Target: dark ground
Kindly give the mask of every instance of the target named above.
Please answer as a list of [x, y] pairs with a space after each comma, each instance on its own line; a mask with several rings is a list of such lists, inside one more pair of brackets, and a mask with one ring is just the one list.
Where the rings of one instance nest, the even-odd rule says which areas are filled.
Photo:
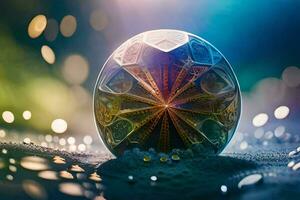
[[[118, 159], [113, 159], [108, 155], [73, 154], [64, 151], [60, 151], [27, 144], [14, 144], [0, 143], [0, 189], [1, 199], [53, 199], [57, 200], [64, 199], [144, 199], [252, 199], [286, 199], [297, 198], [300, 194], [300, 186], [299, 171], [287, 167], [288, 161], [293, 160], [297, 161], [298, 154], [292, 158], [288, 158], [288, 151], [293, 150], [297, 147], [290, 144], [287, 148], [280, 146], [280, 150], [271, 151], [266, 149], [258, 149], [249, 153], [228, 153], [221, 156], [201, 156], [194, 152], [190, 151], [176, 153], [181, 159], [177, 161], [172, 159], [170, 155], [163, 155], [168, 158], [166, 162], [160, 162], [160, 155], [153, 151], [145, 152], [134, 150], [126, 153]], [[263, 176], [262, 180], [258, 183], [239, 189], [237, 185], [241, 179], [248, 175], [257, 173]], [[72, 179], [63, 178], [60, 171], [67, 171], [72, 174]], [[58, 156], [64, 160], [65, 164], [58, 164], [53, 162]], [[227, 185], [227, 192], [220, 192], [221, 185]], [[40, 171], [49, 171], [47, 175], [40, 177]], [[93, 172], [99, 174], [98, 178], [90, 178]], [[147, 163], [143, 160], [145, 156], [152, 158]], [[157, 176], [157, 181], [150, 180], [150, 176]], [[75, 168], [71, 165], [79, 165], [82, 169]], [[132, 176], [134, 180], [129, 180], [127, 176]], [[35, 156], [33, 159], [26, 156]]]

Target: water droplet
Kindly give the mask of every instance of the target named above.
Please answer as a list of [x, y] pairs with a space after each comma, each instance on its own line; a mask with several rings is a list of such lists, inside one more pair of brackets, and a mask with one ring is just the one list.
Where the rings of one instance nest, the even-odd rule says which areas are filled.
[[44, 179], [49, 180], [58, 180], [57, 173], [54, 171], [42, 171], [38, 173], [38, 176]]
[[6, 174], [6, 179], [10, 181], [11, 181], [15, 178], [13, 176], [8, 174], [7, 176]]
[[91, 174], [90, 173], [89, 179], [90, 179], [96, 182], [100, 182], [102, 180], [100, 176], [95, 172]]
[[72, 174], [66, 171], [61, 171], [60, 173], [60, 177], [67, 179], [73, 179], [74, 178]]
[[12, 172], [16, 172], [17, 170], [16, 166], [10, 165], [9, 166], [9, 170]]
[[78, 165], [72, 165], [70, 171], [77, 172], [84, 172], [85, 170]]
[[46, 159], [36, 156], [28, 156], [21, 159], [20, 164], [23, 168], [35, 171], [43, 170], [48, 169], [49, 165], [48, 167], [47, 161]]
[[135, 183], [135, 180], [133, 176], [131, 175], [129, 175], [128, 178], [128, 182], [131, 183]]
[[160, 162], [164, 163], [168, 161], [168, 157], [167, 156], [163, 156], [161, 157], [160, 158]]
[[63, 158], [59, 156], [54, 156], [53, 161], [55, 164], [65, 164], [66, 163], [64, 158]]
[[84, 191], [81, 185], [80, 185], [76, 183], [61, 183], [60, 185], [59, 183], [59, 188], [60, 192], [61, 192], [68, 195], [77, 196], [83, 196], [83, 191]]
[[238, 184], [238, 188], [242, 189], [240, 188], [251, 185], [257, 184], [263, 180], [263, 176], [260, 174], [251, 174], [253, 175], [249, 175], [243, 178]]
[[22, 187], [23, 189], [32, 199], [45, 200], [47, 199], [47, 195], [46, 191], [44, 187], [38, 183], [32, 180], [24, 180], [22, 183]]
[[30, 138], [25, 138], [23, 141], [23, 143], [29, 145], [27, 144], [31, 144], [31, 142]]
[[288, 156], [291, 157], [292, 157], [298, 154], [299, 153], [295, 150], [294, 150], [290, 152], [289, 152]]
[[287, 166], [290, 168], [291, 168], [295, 165], [295, 161], [290, 161]]
[[222, 185], [220, 188], [221, 192], [223, 193], [227, 193], [228, 188], [227, 187], [226, 185]]
[[292, 168], [295, 172], [296, 171], [300, 168], [300, 162], [299, 162], [295, 164]]
[[175, 154], [174, 153], [171, 157], [172, 160], [175, 161], [179, 161], [180, 159], [179, 155]]
[[8, 152], [6, 149], [2, 149], [2, 153], [5, 154], [9, 153]]
[[17, 164], [16, 163], [15, 159], [11, 158], [9, 159], [9, 163], [13, 164]]
[[143, 160], [145, 162], [150, 162], [151, 161], [151, 157], [148, 155], [144, 155]]
[[156, 176], [152, 176], [151, 175], [150, 180], [155, 182], [156, 180], [157, 182], [157, 177]]

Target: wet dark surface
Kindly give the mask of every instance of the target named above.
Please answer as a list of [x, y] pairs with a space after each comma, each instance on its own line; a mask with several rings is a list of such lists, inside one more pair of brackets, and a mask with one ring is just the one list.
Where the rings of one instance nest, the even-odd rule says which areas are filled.
[[[288, 145], [285, 149], [282, 145], [280, 153], [276, 148], [272, 151], [262, 148], [253, 150], [249, 153], [226, 153], [221, 156], [197, 155], [196, 151], [173, 152], [168, 155], [164, 154], [159, 154], [152, 150], [143, 153], [137, 149], [126, 153], [117, 159], [113, 159], [108, 155], [78, 154], [44, 148], [30, 144], [13, 144], [1, 143], [0, 148], [0, 187], [1, 199], [104, 199], [180, 199], [184, 198], [191, 199], [264, 199], [272, 197], [274, 199], [289, 199], [300, 195], [299, 172], [297, 167], [287, 166], [290, 161], [299, 159], [296, 145]], [[253, 174], [261, 178], [257, 180], [250, 180], [247, 185], [241, 183], [243, 178]], [[296, 154], [288, 156], [290, 150], [295, 150]]]

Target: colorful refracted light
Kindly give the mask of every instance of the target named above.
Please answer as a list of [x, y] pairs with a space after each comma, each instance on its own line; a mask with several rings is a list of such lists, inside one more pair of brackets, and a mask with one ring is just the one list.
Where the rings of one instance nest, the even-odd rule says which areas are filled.
[[142, 33], [133, 37], [121, 45], [108, 59], [99, 75], [94, 94], [94, 111], [99, 132], [105, 144], [114, 154], [119, 155], [125, 150], [136, 147], [146, 150], [152, 148], [162, 152], [168, 152], [175, 148], [185, 149], [194, 145], [198, 145], [203, 153], [218, 153], [223, 150], [231, 138], [236, 128], [240, 114], [240, 92], [237, 80], [229, 64], [219, 51], [210, 44], [197, 36], [179, 30], [155, 30]]

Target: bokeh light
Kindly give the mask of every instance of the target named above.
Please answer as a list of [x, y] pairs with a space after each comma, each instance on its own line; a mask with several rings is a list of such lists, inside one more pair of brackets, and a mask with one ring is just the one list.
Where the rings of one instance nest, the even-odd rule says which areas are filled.
[[65, 80], [71, 84], [80, 84], [84, 82], [87, 79], [89, 71], [89, 65], [86, 59], [79, 55], [75, 54], [69, 56], [65, 59], [63, 68], [62, 69], [62, 73]]
[[268, 116], [266, 113], [259, 113], [261, 114], [257, 114], [253, 119], [252, 122], [255, 127], [260, 127], [266, 124], [268, 120], [269, 117]]
[[101, 31], [105, 29], [108, 23], [108, 19], [106, 14], [103, 10], [97, 9], [99, 10], [95, 10], [91, 13], [89, 22], [93, 29], [97, 31]]
[[46, 16], [42, 15], [37, 15], [31, 20], [28, 26], [28, 35], [32, 38], [36, 38], [40, 36], [46, 28], [47, 22]]
[[53, 50], [48, 46], [47, 45], [43, 45], [41, 48], [41, 54], [44, 60], [49, 64], [54, 64], [55, 60], [55, 54]]
[[7, 123], [13, 123], [15, 119], [14, 114], [10, 111], [4, 111], [2, 114], [2, 116], [3, 120]]
[[282, 78], [286, 85], [290, 87], [296, 87], [300, 85], [300, 69], [298, 67], [292, 66], [290, 67], [288, 67], [283, 71]]
[[71, 15], [66, 15], [68, 16], [65, 16], [62, 20], [60, 24], [60, 30], [62, 35], [66, 37], [70, 37], [75, 33], [77, 26], [77, 22], [75, 17]]
[[54, 19], [48, 19], [46, 29], [45, 27], [44, 35], [46, 40], [50, 42], [54, 41], [55, 40], [57, 36], [59, 31], [59, 27], [58, 22]]
[[289, 115], [290, 109], [286, 106], [279, 106], [279, 107], [275, 109], [274, 114], [275, 118], [279, 119], [283, 119], [287, 117]]
[[24, 111], [22, 115], [25, 120], [30, 120], [32, 116], [32, 114], [29, 110], [25, 110], [27, 111]]
[[6, 136], [6, 132], [4, 130], [0, 130], [0, 138], [4, 138]]
[[51, 129], [56, 133], [64, 133], [67, 129], [67, 122], [63, 119], [55, 119], [51, 124]]

